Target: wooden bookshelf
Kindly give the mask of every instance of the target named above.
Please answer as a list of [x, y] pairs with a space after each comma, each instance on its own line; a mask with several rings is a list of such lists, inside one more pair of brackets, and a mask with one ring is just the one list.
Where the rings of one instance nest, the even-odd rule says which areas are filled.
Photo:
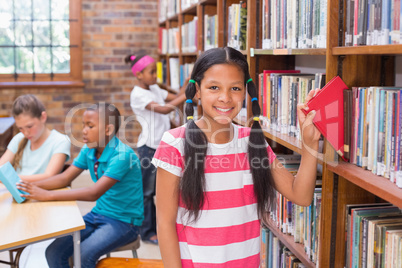
[[294, 242], [294, 237], [290, 235], [284, 234], [280, 229], [276, 227], [274, 222], [270, 219], [265, 219], [268, 223], [267, 229], [268, 228], [277, 237], [306, 267], [311, 268], [315, 268], [316, 266], [309, 258], [306, 253], [303, 244]]
[[388, 179], [374, 174], [370, 171], [349, 163], [341, 161], [339, 162], [328, 162], [327, 165], [328, 170], [342, 177], [356, 185], [364, 189], [369, 192], [373, 193], [377, 196], [401, 208], [402, 208], [402, 189], [399, 188], [393, 183]]
[[[290, 70], [295, 69], [295, 57], [300, 56], [321, 56], [326, 65], [325, 69], [327, 82], [335, 76], [340, 75], [348, 87], [381, 85], [386, 86], [395, 86], [395, 55], [402, 55], [402, 45], [389, 45], [342, 47], [338, 44], [344, 37], [344, 29], [340, 29], [342, 25], [344, 11], [340, 9], [339, 1], [327, 1], [327, 12], [326, 49], [262, 49], [262, 0], [247, 0], [247, 50], [241, 51], [247, 58], [250, 69], [250, 74], [254, 81], [258, 81], [258, 74], [266, 70]], [[402, 208], [402, 190], [385, 178], [377, 176], [366, 170], [351, 164], [339, 161], [334, 149], [325, 140], [324, 145], [324, 154], [319, 156], [319, 161], [323, 166], [323, 176], [319, 250], [319, 258], [320, 267], [330, 267], [343, 268], [345, 263], [344, 235], [345, 229], [344, 208], [347, 203], [366, 202], [382, 199]], [[204, 15], [217, 15], [218, 41], [218, 47], [226, 46], [228, 6], [234, 3], [239, 3], [241, 0], [200, 0], [198, 4], [182, 10], [179, 14], [159, 23], [162, 28], [180, 27], [184, 20], [183, 16], [198, 16], [198, 53], [188, 53], [168, 54], [163, 57], [178, 57], [181, 63], [186, 62], [193, 57], [197, 57], [204, 49]], [[276, 142], [297, 153], [301, 153], [301, 142], [295, 138], [273, 131], [264, 129], [264, 134], [266, 138]], [[277, 229], [270, 227], [271, 231], [299, 258], [309, 267], [316, 267], [308, 259], [302, 246], [293, 242], [293, 238], [283, 234]], [[251, 116], [250, 102], [247, 106], [249, 118]], [[244, 125], [248, 122], [237, 122]]]

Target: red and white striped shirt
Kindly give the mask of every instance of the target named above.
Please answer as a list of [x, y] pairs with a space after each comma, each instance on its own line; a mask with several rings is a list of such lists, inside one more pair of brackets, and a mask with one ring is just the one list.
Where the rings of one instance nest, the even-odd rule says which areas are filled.
[[[260, 259], [260, 222], [258, 218], [256, 198], [254, 194], [253, 182], [248, 161], [247, 152], [250, 128], [234, 126], [234, 138], [227, 144], [208, 144], [205, 166], [206, 189], [205, 193], [204, 204], [200, 212], [200, 216], [195, 222], [188, 218], [188, 212], [180, 200], [176, 225], [183, 268], [192, 267], [259, 267]], [[164, 169], [177, 176], [182, 176], [184, 165], [184, 146], [185, 126], [166, 131], [152, 161], [155, 166]], [[267, 145], [268, 155], [271, 163], [276, 157], [271, 148]]]

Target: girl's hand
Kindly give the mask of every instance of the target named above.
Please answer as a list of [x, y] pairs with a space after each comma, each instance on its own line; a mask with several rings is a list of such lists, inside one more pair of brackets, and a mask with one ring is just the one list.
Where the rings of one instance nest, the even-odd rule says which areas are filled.
[[318, 93], [319, 89], [315, 89], [310, 91], [305, 101], [305, 103], [298, 104], [297, 107], [297, 113], [299, 120], [300, 129], [302, 134], [302, 142], [307, 146], [311, 148], [318, 149], [318, 141], [320, 137], [321, 133], [319, 131], [315, 126], [313, 123], [313, 119], [315, 116], [315, 111], [310, 111], [307, 115], [307, 117], [302, 111], [302, 109], [308, 110], [307, 102], [312, 99], [314, 95]]
[[21, 182], [17, 183], [17, 187], [18, 189], [28, 193], [29, 194], [21, 194], [21, 196], [29, 199], [33, 199], [41, 201], [47, 201], [51, 200], [50, 197], [50, 191], [46, 190], [43, 189], [29, 182], [23, 181], [19, 181]]

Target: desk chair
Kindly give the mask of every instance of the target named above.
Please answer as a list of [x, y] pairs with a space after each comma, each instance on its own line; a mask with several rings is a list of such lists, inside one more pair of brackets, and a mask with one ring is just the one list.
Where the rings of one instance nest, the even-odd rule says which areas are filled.
[[133, 258], [138, 258], [137, 251], [136, 251], [140, 246], [140, 236], [138, 235], [137, 239], [134, 241], [130, 243], [120, 247], [114, 250], [113, 251], [106, 254], [107, 257], [110, 257], [110, 255], [112, 252], [116, 252], [121, 251], [131, 250], [133, 255]]
[[164, 267], [162, 261], [162, 260], [145, 259], [129, 258], [123, 258], [109, 257], [101, 260], [97, 263], [96, 268], [129, 268], [127, 267], [134, 268], [162, 268]]

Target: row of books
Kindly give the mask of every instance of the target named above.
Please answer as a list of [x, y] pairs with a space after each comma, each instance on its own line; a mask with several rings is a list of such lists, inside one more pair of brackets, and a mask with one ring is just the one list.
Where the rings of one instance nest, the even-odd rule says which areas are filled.
[[210, 16], [205, 14], [204, 19], [204, 49], [207, 50], [213, 48], [217, 48], [218, 46], [218, 16], [216, 15]]
[[179, 29], [178, 27], [174, 28], [171, 28], [167, 29], [162, 27], [160, 28], [159, 29], [159, 50], [161, 54], [165, 54], [169, 53], [170, 54], [179, 53], [180, 47], [180, 34]]
[[198, 48], [198, 17], [195, 16], [192, 20], [188, 22], [181, 25], [181, 51], [185, 53], [190, 53], [197, 52]]
[[295, 255], [281, 243], [281, 242], [267, 227], [261, 227], [261, 235], [260, 268], [303, 268], [305, 267]]
[[344, 46], [370, 45], [400, 44], [402, 40], [400, 37], [401, 33], [401, 15], [400, 0], [351, 0], [346, 2], [346, 20], [345, 39]]
[[[187, 63], [180, 65], [178, 58], [169, 58], [170, 83], [171, 89], [177, 90], [184, 85], [185, 80], [191, 75], [192, 70], [194, 66], [194, 63]], [[166, 59], [161, 59], [157, 64], [157, 82], [163, 84], [167, 84], [166, 73], [167, 75], [167, 63]]]
[[354, 204], [346, 205], [346, 218], [345, 241], [346, 245], [345, 250], [346, 268], [357, 267], [396, 268], [402, 267], [402, 215], [399, 208], [386, 203], [378, 204]]
[[167, 19], [174, 16], [180, 12], [180, 0], [159, 0], [159, 6], [158, 4], [159, 10], [159, 22], [163, 22]]
[[313, 89], [318, 88], [322, 88], [325, 82], [325, 74], [321, 73], [311, 74], [302, 74], [297, 70], [264, 70], [259, 76], [260, 107], [262, 107], [262, 121], [263, 127], [294, 137], [298, 137], [300, 140], [300, 131], [297, 118], [297, 103], [303, 103], [309, 92]]
[[348, 148], [350, 143], [349, 158], [351, 163], [355, 164], [371, 171], [375, 174], [388, 178], [402, 188], [402, 159], [401, 155], [402, 137], [402, 89], [394, 87], [353, 87], [352, 90], [344, 90], [345, 127], [345, 144]]
[[[321, 175], [318, 175], [317, 185], [314, 194], [313, 200], [311, 205], [307, 207], [300, 206], [295, 204], [277, 192], [275, 208], [270, 214], [272, 224], [283, 233], [293, 236], [295, 242], [303, 244], [307, 255], [315, 263], [317, 262], [318, 252], [319, 223], [321, 207]], [[301, 156], [295, 153], [291, 155], [277, 154], [277, 158], [284, 166], [284, 167], [294, 175], [296, 175], [300, 165]]]
[[240, 4], [233, 4], [229, 6], [228, 11], [228, 36], [227, 34], [228, 41], [226, 45], [234, 48], [238, 50], [246, 50], [247, 30], [247, 1], [240, 1]]
[[262, 27], [263, 31], [262, 38], [262, 49], [295, 48], [326, 48], [327, 7], [327, 0], [302, 0], [298, 1], [286, 0], [263, 0], [262, 17]]

